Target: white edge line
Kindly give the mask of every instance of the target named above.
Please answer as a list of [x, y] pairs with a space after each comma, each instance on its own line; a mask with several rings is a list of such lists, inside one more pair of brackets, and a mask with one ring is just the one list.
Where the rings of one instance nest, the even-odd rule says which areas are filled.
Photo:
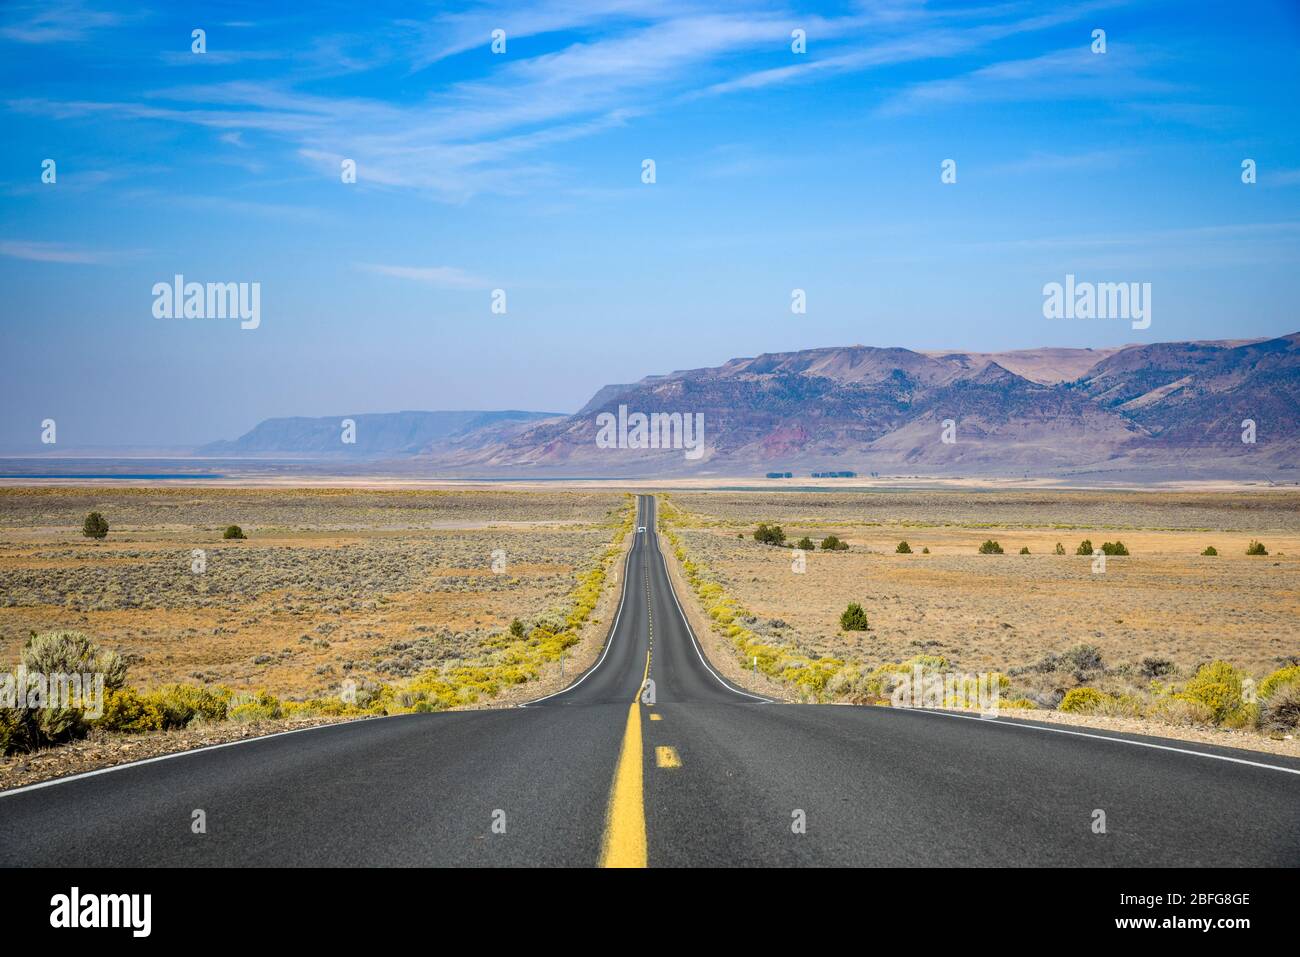
[[1050, 727], [1013, 720], [999, 721], [978, 716], [946, 711], [938, 711], [921, 708], [903, 708], [894, 710], [979, 721], [987, 725], [999, 725], [1082, 737], [1190, 755], [1300, 775], [1300, 769], [1276, 765], [1223, 755], [1126, 738], [1122, 738], [1067, 729]]
[[[556, 692], [518, 705], [519, 708], [525, 708], [569, 692], [576, 688], [600, 667], [612, 646], [617, 630], [627, 593], [627, 570], [632, 553], [635, 549], [635, 543], [625, 558], [620, 600], [616, 618], [608, 634], [602, 654], [595, 664], [590, 668], [575, 682]], [[634, 519], [639, 525], [640, 517], [639, 512]]]
[[0, 799], [21, 793], [130, 768], [201, 753], [280, 737], [304, 732], [345, 726], [390, 718], [403, 717], [408, 715], [376, 715], [369, 717], [339, 722], [330, 722], [268, 734], [251, 736], [232, 741], [168, 753], [79, 773], [59, 777], [11, 789], [0, 791]]
[[666, 566], [666, 558], [662, 550], [658, 547], [656, 526], [656, 550], [659, 554], [663, 565], [665, 578], [669, 585], [670, 592], [678, 611], [691, 639], [693, 645], [703, 665], [716, 680], [726, 688], [736, 694], [751, 698], [762, 703], [775, 703], [770, 699], [741, 690], [732, 686], [714, 671], [707, 661], [694, 634], [677, 597], [671, 578]]

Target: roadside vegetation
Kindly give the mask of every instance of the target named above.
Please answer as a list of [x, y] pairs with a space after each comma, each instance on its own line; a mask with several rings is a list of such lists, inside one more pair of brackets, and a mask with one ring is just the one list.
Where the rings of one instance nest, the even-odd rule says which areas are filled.
[[296, 701], [261, 690], [237, 690], [222, 684], [171, 683], [144, 691], [129, 685], [127, 661], [81, 632], [64, 630], [33, 634], [21, 650], [18, 663], [28, 674], [104, 674], [103, 715], [90, 718], [83, 709], [16, 708], [0, 707], [0, 754], [26, 753], [80, 739], [95, 731], [135, 734], [209, 725], [301, 718], [345, 718], [446, 710], [492, 698], [504, 688], [537, 680], [546, 666], [555, 663], [579, 640], [582, 627], [589, 621], [635, 519], [635, 498], [628, 495], [622, 508], [613, 514], [613, 538], [589, 567], [576, 573], [571, 591], [555, 610], [528, 623], [515, 618], [505, 630], [489, 638], [481, 654], [473, 659], [453, 661], [394, 683], [370, 680], [341, 682], [336, 693]]
[[[1203, 660], [1188, 670], [1163, 657], [1149, 654], [1136, 661], [1108, 663], [1098, 647], [1082, 641], [1043, 656], [1039, 661], [993, 673], [1000, 693], [999, 707], [1142, 719], [1170, 726], [1254, 731], [1276, 737], [1293, 736], [1300, 730], [1300, 656], [1294, 656], [1272, 672], [1252, 674], [1227, 660]], [[798, 700], [885, 704], [901, 675], [940, 675], [961, 669], [947, 655], [919, 654], [900, 661], [872, 662], [869, 657], [819, 655], [802, 648], [797, 634], [783, 623], [754, 615], [726, 590], [724, 579], [688, 550], [679, 531], [708, 525], [688, 516], [672, 503], [661, 507], [665, 534], [689, 584], [718, 634], [729, 640], [740, 663], [748, 669], [756, 658], [758, 670], [785, 685]], [[868, 647], [873, 640], [867, 624], [872, 611], [866, 602], [851, 602], [836, 623], [841, 634], [865, 631]], [[1106, 542], [1097, 549], [1086, 539], [1074, 550], [1077, 555], [1129, 556], [1130, 551], [1122, 541]], [[990, 539], [979, 548], [981, 554], [1003, 554], [1002, 545]], [[907, 554], [913, 549], [905, 540], [895, 547], [895, 553]], [[838, 642], [837, 647], [856, 647], [852, 642]], [[1058, 542], [1055, 555], [1067, 552]], [[1218, 554], [1211, 546], [1204, 554]]]

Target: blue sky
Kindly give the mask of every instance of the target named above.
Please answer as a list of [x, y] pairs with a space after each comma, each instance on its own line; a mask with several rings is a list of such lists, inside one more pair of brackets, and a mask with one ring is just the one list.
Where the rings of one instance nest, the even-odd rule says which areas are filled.
[[[283, 4], [14, 3], [0, 9], [0, 289], [3, 293], [0, 448], [39, 448], [40, 420], [57, 419], [60, 447], [187, 445], [239, 434], [267, 416], [453, 408], [576, 409], [602, 384], [769, 351], [849, 344], [978, 350], [1280, 335], [1300, 329], [1300, 9], [1293, 3], [978, 3], [709, 4], [595, 0], [586, 3], [488, 4]], [[1125, 321], [1044, 319], [1041, 288], [1069, 272], [1087, 280], [1152, 282], [1152, 327], [1134, 332]], [[261, 325], [153, 318], [151, 287], [179, 273], [194, 281], [261, 283]], [[791, 314], [792, 289], [807, 290], [807, 314]], [[957, 160], [957, 183], [940, 183], [942, 160]], [[1256, 160], [1258, 183], [1241, 183], [1242, 159]], [[341, 183], [341, 160], [356, 160], [357, 183]], [[495, 288], [506, 290], [507, 314], [489, 311]], [[44, 159], [57, 161], [57, 182], [40, 181]], [[206, 53], [191, 52], [193, 29], [206, 30]], [[1093, 29], [1106, 30], [1106, 53], [1091, 52]], [[791, 52], [794, 29], [806, 31], [807, 53]], [[656, 183], [640, 181], [645, 158], [656, 161]], [[494, 29], [505, 30], [506, 52], [491, 52]]]

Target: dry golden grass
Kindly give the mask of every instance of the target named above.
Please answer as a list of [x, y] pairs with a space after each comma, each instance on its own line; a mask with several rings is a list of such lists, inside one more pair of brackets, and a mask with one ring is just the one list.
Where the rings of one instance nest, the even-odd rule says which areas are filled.
[[[129, 656], [131, 683], [143, 689], [174, 681], [220, 683], [298, 698], [327, 693], [345, 677], [391, 682], [429, 667], [478, 655], [488, 637], [505, 629], [514, 617], [533, 622], [563, 607], [578, 570], [591, 566], [609, 542], [614, 514], [626, 501], [618, 492], [381, 491], [320, 489], [225, 489], [43, 488], [0, 490], [0, 663], [9, 668], [30, 632], [72, 627]], [[111, 523], [108, 540], [96, 543], [80, 536], [81, 519], [94, 508]], [[226, 524], [241, 524], [247, 541], [222, 541]], [[191, 570], [193, 548], [206, 551], [206, 570], [200, 575]], [[504, 552], [504, 572], [491, 567], [496, 551]]]
[[[959, 670], [1011, 672], [1083, 642], [1100, 648], [1107, 669], [1139, 668], [1143, 657], [1168, 658], [1184, 676], [1209, 659], [1225, 658], [1259, 677], [1300, 654], [1300, 492], [1269, 492], [1245, 494], [1197, 493], [880, 493], [672, 494], [671, 503], [683, 511], [682, 543], [756, 619], [755, 632], [809, 654], [851, 659], [871, 664], [905, 660], [919, 653], [943, 655]], [[757, 521], [782, 523], [788, 542], [836, 534], [851, 545], [849, 552], [810, 552], [804, 574], [793, 573], [791, 551], [755, 543], [751, 534]], [[1095, 543], [1123, 540], [1132, 556], [1107, 558], [1104, 574], [1093, 574], [1091, 560], [1073, 554], [1084, 537]], [[872, 624], [868, 632], [840, 632], [838, 618], [849, 602], [861, 602]], [[1244, 555], [1250, 538], [1263, 539], [1271, 553], [1265, 558]], [[979, 555], [978, 546], [989, 537], [998, 540], [1006, 554]], [[909, 541], [913, 554], [894, 554], [899, 540]], [[1218, 558], [1199, 556], [1208, 544], [1218, 548]], [[1068, 551], [1064, 557], [1052, 554], [1057, 541]]]

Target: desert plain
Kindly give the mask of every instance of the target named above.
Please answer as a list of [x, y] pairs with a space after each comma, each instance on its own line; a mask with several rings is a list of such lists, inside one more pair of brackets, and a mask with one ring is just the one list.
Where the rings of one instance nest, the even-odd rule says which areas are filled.
[[[1098, 648], [1107, 669], [1159, 659], [1188, 674], [1203, 662], [1222, 658], [1258, 675], [1298, 661], [1300, 647], [1300, 490], [1174, 491], [1037, 489], [1010, 491], [952, 491], [794, 492], [778, 494], [670, 492], [665, 513], [693, 559], [701, 562], [756, 620], [757, 630], [814, 656], [850, 658], [872, 664], [903, 661], [918, 654], [942, 655], [956, 668], [970, 672], [1023, 670], [1082, 643]], [[808, 550], [803, 573], [795, 572], [792, 551], [753, 541], [758, 522], [781, 525], [788, 545], [806, 536], [816, 544], [831, 534], [850, 544], [847, 551]], [[1107, 558], [1102, 572], [1075, 551], [1085, 538], [1096, 546], [1121, 540], [1130, 555]], [[861, 603], [871, 623], [866, 631], [841, 632], [838, 618], [849, 602]], [[1003, 554], [979, 554], [980, 545], [989, 539], [999, 542]], [[1268, 556], [1247, 556], [1251, 540], [1264, 542]], [[897, 553], [904, 540], [912, 552]], [[1218, 556], [1202, 556], [1213, 545]]]
[[[224, 685], [241, 691], [266, 690], [291, 699], [333, 694], [343, 680], [390, 682], [481, 655], [488, 638], [501, 635], [515, 619], [533, 624], [562, 613], [577, 574], [595, 565], [628, 501], [619, 491], [370, 490], [350, 488], [241, 489], [235, 488], [61, 487], [0, 489], [0, 658], [11, 668], [30, 633], [73, 628], [127, 657], [131, 683], [143, 690], [172, 682]], [[81, 522], [90, 510], [103, 514], [111, 529], [102, 542], [82, 537]], [[239, 525], [246, 539], [223, 540], [228, 525]], [[202, 552], [202, 571], [195, 571], [196, 550]]]
[[[414, 487], [58, 484], [0, 487], [0, 661], [13, 668], [30, 634], [72, 628], [126, 657], [130, 684], [144, 693], [176, 682], [307, 702], [336, 697], [347, 683], [391, 687], [497, 657], [512, 633], [535, 636], [561, 630], [583, 575], [604, 567], [600, 598], [585, 621], [567, 669], [551, 660], [521, 684], [478, 696], [465, 706], [507, 705], [560, 688], [599, 652], [621, 581], [612, 549], [628, 526], [633, 490], [659, 493], [661, 523], [696, 568], [740, 609], [738, 628], [791, 655], [836, 662], [837, 676], [814, 694], [753, 673], [755, 690], [791, 701], [862, 701], [846, 676], [927, 656], [958, 672], [1007, 674], [1009, 696], [1053, 716], [1071, 688], [1095, 687], [1124, 709], [1163, 681], [1171, 695], [1208, 662], [1224, 660], [1255, 680], [1300, 661], [1300, 490], [1290, 488], [1082, 489], [989, 486], [805, 488], [749, 482], [707, 488], [698, 483]], [[683, 585], [679, 594], [708, 649], [733, 681], [747, 682], [747, 663], [695, 593]], [[787, 545], [836, 535], [848, 549], [795, 551], [754, 540], [758, 522], [781, 525]], [[1129, 555], [1108, 557], [1103, 568], [1075, 551], [1084, 540], [1123, 543]], [[82, 520], [90, 511], [102, 512], [111, 529], [103, 541], [83, 537]], [[843, 630], [839, 618], [849, 603], [863, 606], [866, 630]], [[1274, 734], [1269, 749], [1294, 749], [1294, 735]], [[240, 525], [245, 539], [224, 539], [228, 525]], [[980, 545], [991, 538], [1003, 553], [980, 554]], [[1267, 555], [1246, 555], [1252, 540], [1264, 543]], [[95, 751], [94, 762], [120, 760]], [[1260, 731], [1232, 731], [1262, 741]]]

